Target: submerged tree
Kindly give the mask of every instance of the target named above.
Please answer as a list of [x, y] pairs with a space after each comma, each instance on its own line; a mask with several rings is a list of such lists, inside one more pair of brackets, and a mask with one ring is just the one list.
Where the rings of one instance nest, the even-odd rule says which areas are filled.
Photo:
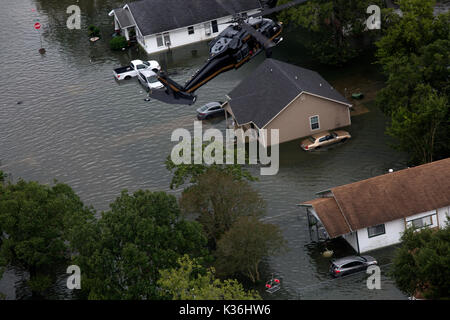
[[267, 256], [276, 255], [286, 248], [286, 243], [278, 226], [268, 223], [264, 223], [260, 221], [255, 217], [240, 217], [224, 235], [222, 236], [217, 245], [216, 257], [217, 256], [216, 266], [219, 273], [225, 275], [231, 275], [240, 273], [250, 278], [253, 283], [260, 280], [259, 266], [263, 258]]
[[204, 269], [196, 260], [192, 260], [186, 255], [178, 259], [178, 267], [176, 268], [161, 270], [160, 272], [161, 276], [157, 283], [163, 292], [174, 300], [261, 300], [260, 296], [255, 290], [245, 291], [242, 285], [236, 280], [229, 279], [222, 281], [216, 278], [214, 268]]
[[206, 246], [206, 239], [199, 224], [182, 219], [176, 198], [163, 192], [154, 192], [139, 190], [130, 195], [126, 190], [110, 205], [111, 209], [103, 213], [99, 221], [83, 228], [73, 241], [74, 248], [78, 251], [78, 255], [74, 258], [74, 263], [81, 267], [83, 283], [81, 290], [84, 296], [90, 299], [161, 299], [165, 297], [158, 288], [157, 282], [160, 276], [159, 270], [175, 267], [178, 258], [185, 254], [189, 254], [195, 257], [203, 257], [207, 255]]
[[402, 244], [401, 248], [397, 249], [393, 267], [391, 273], [400, 289], [412, 296], [422, 296], [428, 299], [449, 299], [450, 297], [450, 262], [450, 229], [447, 224], [447, 228], [436, 230], [426, 229], [418, 231], [411, 228], [407, 229], [402, 237]]
[[77, 226], [85, 222], [88, 216], [92, 215], [91, 210], [85, 207], [80, 199], [68, 185], [58, 183], [51, 187], [33, 182], [26, 182], [21, 180], [16, 184], [8, 184], [0, 188], [0, 266], [10, 265], [28, 272], [30, 277], [27, 283], [34, 297], [44, 297], [47, 290], [55, 284], [57, 273], [57, 268], [66, 265], [70, 260], [69, 241], [71, 230]]
[[[303, 42], [307, 48], [311, 51], [312, 55], [318, 58], [320, 62], [333, 65], [339, 65], [345, 63], [359, 54], [359, 50], [354, 44], [354, 40], [363, 34], [366, 28], [366, 21], [369, 16], [366, 12], [369, 5], [377, 5], [383, 8], [383, 1], [377, 0], [310, 0], [304, 4], [293, 7], [278, 14], [278, 19], [290, 25], [292, 25], [303, 28], [310, 37]], [[280, 0], [278, 4], [284, 4], [292, 0]], [[366, 35], [371, 36], [378, 32], [371, 31]]]
[[203, 174], [198, 176], [195, 184], [185, 189], [180, 200], [180, 206], [184, 213], [197, 215], [197, 220], [201, 223], [213, 249], [221, 236], [230, 229], [233, 224], [239, 217], [246, 216], [252, 216], [261, 217], [265, 211], [266, 206], [265, 202], [257, 192], [253, 190], [247, 181], [243, 180], [236, 180], [233, 174], [228, 173], [213, 167], [207, 169]]

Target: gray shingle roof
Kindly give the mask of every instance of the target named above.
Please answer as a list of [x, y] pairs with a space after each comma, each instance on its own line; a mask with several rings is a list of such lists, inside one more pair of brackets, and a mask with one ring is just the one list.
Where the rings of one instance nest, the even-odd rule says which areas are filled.
[[134, 25], [129, 11], [125, 9], [121, 8], [117, 9], [114, 9], [114, 12], [117, 18], [121, 28], [125, 28]]
[[261, 129], [269, 122], [300, 93], [305, 92], [333, 100], [351, 107], [351, 103], [346, 99], [337, 91], [324, 79], [317, 72], [272, 59], [266, 59], [251, 75], [246, 78], [234, 89], [228, 94], [232, 100], [229, 103], [235, 117], [239, 124], [243, 124], [251, 122], [255, 123]]
[[225, 3], [237, 12], [241, 12], [261, 8], [261, 6], [258, 0], [143, 0], [129, 3], [128, 5], [140, 30], [143, 35], [149, 35], [184, 27], [192, 26], [192, 25], [231, 15], [225, 9], [221, 3]]

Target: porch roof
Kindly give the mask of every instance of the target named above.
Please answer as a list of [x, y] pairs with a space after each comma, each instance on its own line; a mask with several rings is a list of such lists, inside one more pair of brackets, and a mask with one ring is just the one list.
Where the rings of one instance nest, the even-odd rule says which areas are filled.
[[121, 28], [125, 28], [130, 27], [135, 25], [133, 22], [131, 15], [128, 9], [119, 8], [113, 10], [116, 17], [118, 21]]

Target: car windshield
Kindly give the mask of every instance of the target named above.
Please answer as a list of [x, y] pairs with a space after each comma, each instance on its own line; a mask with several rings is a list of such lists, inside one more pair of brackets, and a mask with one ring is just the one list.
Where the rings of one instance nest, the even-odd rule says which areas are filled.
[[145, 69], [146, 67], [147, 66], [140, 64], [142, 65], [138, 65], [137, 68], [138, 69]]
[[143, 60], [143, 64], [146, 66], [150, 66], [150, 64], [148, 62], [144, 61]]
[[315, 138], [311, 137], [309, 137], [309, 139], [313, 144], [315, 142]]
[[202, 111], [204, 111], [209, 110], [207, 109], [211, 106], [205, 105], [199, 109]]
[[147, 77], [147, 81], [150, 83], [154, 83], [158, 82], [158, 80], [157, 76], [154, 75], [152, 76]]

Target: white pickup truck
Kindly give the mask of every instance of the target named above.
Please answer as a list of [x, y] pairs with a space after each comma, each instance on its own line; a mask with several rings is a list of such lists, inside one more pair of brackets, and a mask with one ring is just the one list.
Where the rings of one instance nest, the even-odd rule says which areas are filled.
[[114, 77], [118, 80], [124, 80], [130, 79], [138, 75], [138, 71], [149, 70], [154, 72], [157, 73], [161, 68], [158, 62], [154, 60], [148, 61], [136, 60], [132, 60], [129, 66], [117, 68], [118, 69], [114, 69]]

